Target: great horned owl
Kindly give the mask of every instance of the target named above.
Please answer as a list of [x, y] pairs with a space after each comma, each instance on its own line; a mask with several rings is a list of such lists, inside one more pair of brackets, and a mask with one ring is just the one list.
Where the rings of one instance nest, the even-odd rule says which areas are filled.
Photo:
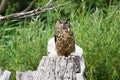
[[56, 26], [55, 37], [55, 43], [56, 49], [58, 56], [66, 56], [67, 57], [69, 55], [71, 55], [69, 54], [75, 51], [75, 42], [74, 35], [70, 28], [70, 22], [68, 18], [67, 20], [65, 19], [58, 20], [57, 18], [56, 22]]

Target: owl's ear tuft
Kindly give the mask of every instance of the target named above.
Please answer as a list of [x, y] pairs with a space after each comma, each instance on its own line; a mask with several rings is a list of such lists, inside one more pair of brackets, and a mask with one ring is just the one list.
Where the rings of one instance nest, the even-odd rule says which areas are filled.
[[55, 22], [59, 21], [59, 19], [58, 20], [57, 18]]
[[67, 20], [66, 18], [66, 21], [70, 21], [69, 17]]

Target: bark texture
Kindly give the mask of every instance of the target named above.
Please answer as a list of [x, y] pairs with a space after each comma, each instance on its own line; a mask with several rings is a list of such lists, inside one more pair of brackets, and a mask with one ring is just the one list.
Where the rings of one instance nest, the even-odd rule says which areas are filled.
[[6, 8], [8, 0], [2, 0], [0, 6], [0, 14], [4, 12]]
[[16, 77], [17, 80], [83, 80], [85, 80], [81, 78], [81, 79], [77, 76], [81, 72], [80, 69], [80, 61], [79, 63], [80, 58], [79, 56], [75, 56], [63, 57], [65, 56], [61, 57], [63, 56], [58, 57], [54, 57], [44, 56], [41, 61], [39, 65], [37, 70], [35, 71], [21, 72], [17, 72]]
[[3, 72], [0, 68], [0, 80], [10, 80], [10, 78], [11, 72], [6, 70], [4, 71]]

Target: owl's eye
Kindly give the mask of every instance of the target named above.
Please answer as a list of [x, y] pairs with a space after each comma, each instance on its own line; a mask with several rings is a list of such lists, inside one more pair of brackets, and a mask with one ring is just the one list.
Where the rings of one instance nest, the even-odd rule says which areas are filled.
[[68, 21], [66, 21], [65, 24], [68, 24]]
[[62, 25], [62, 21], [58, 21], [61, 23]]

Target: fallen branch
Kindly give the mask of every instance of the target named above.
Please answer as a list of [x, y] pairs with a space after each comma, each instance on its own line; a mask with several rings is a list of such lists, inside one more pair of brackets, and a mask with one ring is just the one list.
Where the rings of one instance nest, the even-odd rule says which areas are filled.
[[52, 1], [53, 0], [50, 0], [47, 4], [46, 6], [33, 10], [26, 12], [16, 13], [5, 16], [0, 16], [0, 21], [11, 20], [16, 19], [20, 19], [30, 17], [38, 14], [43, 13], [49, 10], [55, 9], [61, 7], [62, 7], [72, 2], [72, 1], [67, 2], [63, 4], [55, 6], [50, 6], [50, 5]]

